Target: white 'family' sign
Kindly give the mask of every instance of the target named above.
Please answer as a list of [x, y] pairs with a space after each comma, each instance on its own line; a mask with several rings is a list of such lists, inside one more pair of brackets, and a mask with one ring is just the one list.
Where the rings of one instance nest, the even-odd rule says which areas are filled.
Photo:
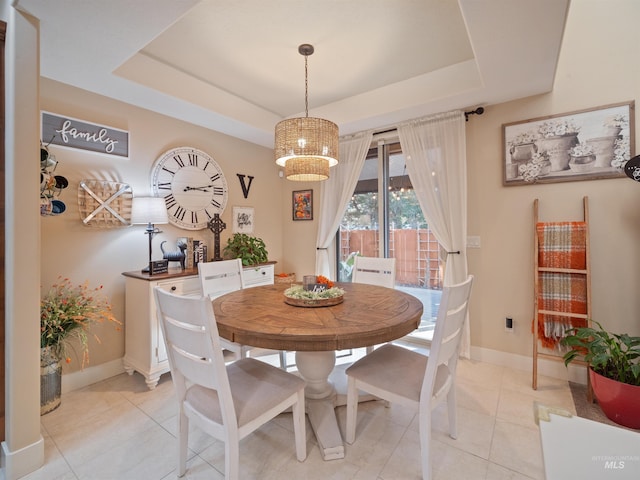
[[65, 117], [43, 111], [41, 115], [42, 121], [41, 125], [42, 133], [41, 139], [43, 143], [63, 146], [124, 157], [128, 157], [128, 132], [122, 130], [81, 121], [70, 117]]

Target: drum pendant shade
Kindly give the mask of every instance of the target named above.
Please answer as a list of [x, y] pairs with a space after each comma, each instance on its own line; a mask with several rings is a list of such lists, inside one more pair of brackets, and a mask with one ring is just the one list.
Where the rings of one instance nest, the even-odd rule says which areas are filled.
[[286, 119], [278, 123], [275, 128], [275, 142], [274, 149], [276, 164], [285, 168], [285, 175], [287, 179], [297, 181], [316, 181], [329, 179], [329, 168], [338, 163], [339, 136], [338, 125], [328, 120], [308, 116], [308, 81], [307, 58], [313, 51], [313, 46], [304, 44], [299, 46], [299, 53], [305, 56], [305, 117]]

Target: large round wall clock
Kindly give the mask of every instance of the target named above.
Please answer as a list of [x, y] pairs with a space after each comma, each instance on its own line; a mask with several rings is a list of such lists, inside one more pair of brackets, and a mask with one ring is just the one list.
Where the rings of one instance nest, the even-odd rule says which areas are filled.
[[191, 230], [200, 230], [206, 228], [208, 223], [216, 213], [222, 214], [227, 204], [228, 192], [226, 179], [220, 167], [211, 156], [200, 150], [188, 147], [180, 147], [171, 149], [160, 156], [156, 161], [152, 169], [151, 178], [151, 187], [154, 195], [164, 197], [170, 223], [181, 228]]

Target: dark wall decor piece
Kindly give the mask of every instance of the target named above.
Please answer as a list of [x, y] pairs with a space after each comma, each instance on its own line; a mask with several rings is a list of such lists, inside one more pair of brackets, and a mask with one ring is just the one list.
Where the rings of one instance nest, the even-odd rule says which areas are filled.
[[42, 140], [56, 145], [123, 157], [128, 157], [128, 132], [110, 127], [98, 125], [72, 118], [42, 111], [41, 120]]
[[292, 217], [294, 221], [305, 220], [313, 220], [313, 190], [309, 189], [309, 190], [292, 191]]
[[[249, 194], [249, 192], [254, 176], [249, 176], [242, 174], [235, 174], [238, 176], [241, 186], [243, 193], [244, 198], [247, 199]], [[248, 184], [245, 180], [245, 178], [248, 178]]]
[[219, 261], [223, 259], [220, 253], [220, 233], [226, 228], [226, 224], [220, 217], [217, 212], [209, 222], [208, 221], [207, 227], [211, 230], [214, 235], [214, 255], [211, 261]]
[[624, 170], [625, 174], [630, 178], [635, 181], [640, 182], [640, 155], [637, 155], [629, 160], [626, 164]]
[[614, 104], [564, 114], [542, 117], [503, 125], [504, 153], [503, 182], [505, 186], [538, 183], [547, 183], [624, 177], [625, 173], [625, 166], [635, 150], [634, 101]]
[[69, 183], [66, 177], [60, 175], [56, 175], [55, 171], [58, 163], [54, 155], [49, 154], [48, 145], [44, 145], [41, 141], [40, 146], [40, 212], [42, 216], [57, 215], [64, 213], [66, 206], [64, 202], [58, 199], [63, 189], [67, 188]]

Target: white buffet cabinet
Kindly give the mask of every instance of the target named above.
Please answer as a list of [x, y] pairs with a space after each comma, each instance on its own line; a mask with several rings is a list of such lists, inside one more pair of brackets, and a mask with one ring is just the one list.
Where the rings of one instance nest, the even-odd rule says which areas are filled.
[[[145, 377], [147, 386], [151, 389], [155, 388], [161, 375], [169, 371], [168, 359], [165, 344], [157, 317], [153, 289], [157, 286], [176, 294], [193, 295], [200, 295], [201, 292], [197, 269], [184, 270], [170, 269], [166, 274], [150, 275], [136, 271], [122, 273], [125, 277], [125, 355], [123, 361], [125, 371], [131, 375], [135, 370]], [[243, 277], [245, 288], [274, 284], [274, 261], [266, 264], [244, 268]]]

